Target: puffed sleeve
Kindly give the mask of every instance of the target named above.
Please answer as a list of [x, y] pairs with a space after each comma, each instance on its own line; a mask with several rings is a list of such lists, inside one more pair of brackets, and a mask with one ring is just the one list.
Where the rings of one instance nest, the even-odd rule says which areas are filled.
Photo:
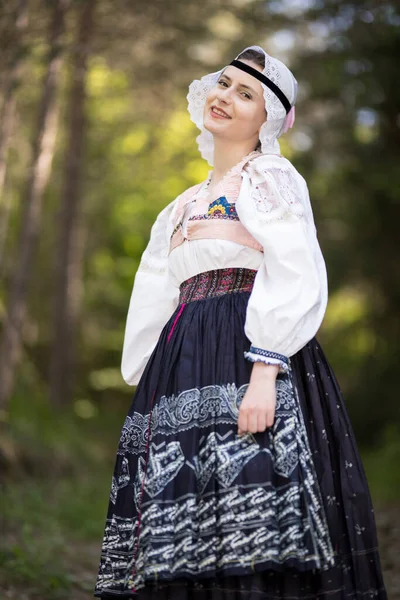
[[281, 373], [288, 370], [289, 358], [309, 342], [320, 327], [327, 305], [327, 278], [325, 264], [317, 238], [307, 186], [304, 179], [287, 159], [278, 155], [264, 155], [249, 163], [242, 171], [242, 185], [236, 207], [240, 220], [258, 242], [263, 246], [264, 255], [248, 302], [245, 325], [245, 332], [251, 343], [244, 357], [251, 362], [260, 361], [271, 364], [279, 364]]
[[151, 229], [150, 239], [141, 259], [134, 281], [126, 323], [122, 355], [122, 362], [121, 369], [124, 380], [130, 385], [137, 385], [157, 342], [163, 327], [178, 305], [179, 289], [171, 283], [168, 267], [168, 253], [170, 236], [172, 232], [174, 215], [177, 207], [178, 197], [161, 211], [157, 217]]

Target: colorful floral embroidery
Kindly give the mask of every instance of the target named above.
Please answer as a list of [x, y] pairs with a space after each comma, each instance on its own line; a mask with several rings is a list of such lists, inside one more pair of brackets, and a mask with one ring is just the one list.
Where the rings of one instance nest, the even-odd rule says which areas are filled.
[[221, 197], [217, 199], [210, 203], [208, 208], [207, 215], [211, 216], [220, 215], [230, 215], [238, 219], [238, 217], [234, 203], [229, 203], [225, 196], [221, 196]]
[[210, 203], [206, 214], [198, 214], [194, 215], [187, 220], [191, 221], [200, 220], [217, 219], [232, 220], [239, 221], [239, 217], [237, 213], [236, 208], [234, 203], [229, 203], [224, 195], [215, 200]]
[[197, 221], [208, 220], [212, 219], [236, 221], [240, 219], [230, 214], [224, 214], [216, 213], [210, 217], [207, 212], [206, 214], [203, 214], [195, 215], [189, 218], [188, 221]]

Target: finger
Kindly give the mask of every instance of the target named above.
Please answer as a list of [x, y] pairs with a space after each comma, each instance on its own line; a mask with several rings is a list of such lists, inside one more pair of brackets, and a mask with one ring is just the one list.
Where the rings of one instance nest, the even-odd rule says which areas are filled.
[[238, 427], [241, 432], [244, 433], [247, 431], [247, 410], [243, 409], [242, 408], [239, 412]]
[[267, 426], [267, 415], [265, 412], [261, 412], [258, 414], [257, 423], [257, 431], [259, 432], [263, 432], [266, 430]]
[[253, 410], [249, 413], [247, 421], [248, 429], [251, 433], [256, 433], [257, 431], [258, 411], [254, 410]]
[[266, 421], [266, 427], [270, 427], [273, 425], [275, 417], [275, 409], [273, 408], [268, 411]]

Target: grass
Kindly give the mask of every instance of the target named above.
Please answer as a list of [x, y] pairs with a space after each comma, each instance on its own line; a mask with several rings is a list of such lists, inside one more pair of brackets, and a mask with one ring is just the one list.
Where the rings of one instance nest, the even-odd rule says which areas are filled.
[[0, 443], [0, 457], [5, 464], [6, 476], [2, 487], [0, 511], [3, 517], [3, 524], [0, 545], [0, 598], [37, 598], [41, 600], [55, 600], [92, 598], [96, 578], [113, 468], [120, 429], [127, 407], [116, 404], [112, 414], [93, 411], [92, 419], [82, 418], [72, 411], [53, 412], [43, 404], [29, 405], [16, 398], [7, 425], [2, 427]]
[[400, 432], [398, 426], [393, 424], [388, 426], [384, 432], [380, 445], [376, 448], [365, 450], [362, 454], [362, 458], [373, 500], [378, 504], [399, 504], [400, 500], [400, 471], [398, 467], [400, 460]]
[[5, 486], [3, 495], [5, 522], [5, 547], [0, 550], [0, 587], [19, 587], [22, 582], [30, 590], [29, 597], [47, 600], [69, 598], [69, 594], [72, 590], [91, 591], [94, 585], [109, 491], [110, 470], [106, 475], [92, 471], [88, 476], [46, 481], [27, 478], [24, 482], [13, 482]]

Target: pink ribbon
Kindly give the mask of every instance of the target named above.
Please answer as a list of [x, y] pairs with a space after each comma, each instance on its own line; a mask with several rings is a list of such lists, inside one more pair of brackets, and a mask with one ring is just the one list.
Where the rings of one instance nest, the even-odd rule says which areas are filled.
[[295, 106], [292, 106], [292, 107], [286, 117], [284, 125], [284, 128], [283, 132], [286, 133], [293, 125], [295, 121]]

